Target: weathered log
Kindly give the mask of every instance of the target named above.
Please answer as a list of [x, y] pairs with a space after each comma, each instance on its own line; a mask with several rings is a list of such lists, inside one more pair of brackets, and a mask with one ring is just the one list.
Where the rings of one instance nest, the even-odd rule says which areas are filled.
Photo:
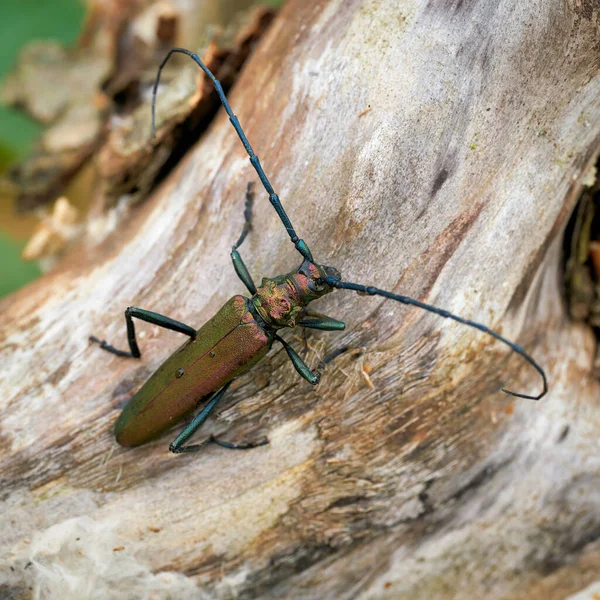
[[[272, 598], [564, 598], [597, 580], [600, 524], [599, 384], [589, 376], [596, 344], [592, 332], [565, 317], [560, 277], [562, 235], [585, 175], [600, 150], [600, 47], [592, 2], [495, 0], [384, 2], [365, 0], [318, 2], [291, 1], [277, 18], [231, 94], [231, 103], [297, 228], [321, 263], [336, 265], [348, 279], [408, 294], [490, 325], [525, 346], [548, 370], [551, 392], [540, 403], [510, 399], [498, 391], [502, 385], [535, 393], [540, 381], [529, 366], [483, 334], [394, 303], [338, 291], [319, 302], [318, 310], [348, 322], [344, 334], [310, 335], [312, 365], [326, 352], [347, 344], [360, 350], [333, 361], [316, 389], [299, 379], [280, 347], [239, 382], [223, 409], [199, 435], [215, 432], [231, 440], [269, 436], [269, 446], [238, 453], [211, 446], [201, 455], [173, 456], [167, 451], [169, 436], [134, 451], [117, 447], [112, 436], [112, 425], [125, 400], [182, 341], [178, 335], [141, 324], [142, 361], [118, 359], [87, 343], [92, 333], [124, 346], [123, 308], [141, 305], [198, 327], [242, 287], [230, 266], [229, 251], [241, 229], [245, 185], [256, 177], [224, 113], [156, 193], [99, 246], [81, 245], [58, 269], [0, 304], [2, 553], [7, 556], [4, 592], [26, 597], [32, 585], [45, 597], [83, 597]], [[299, 260], [264, 195], [257, 195], [254, 229], [241, 250], [254, 277], [288, 272]]]

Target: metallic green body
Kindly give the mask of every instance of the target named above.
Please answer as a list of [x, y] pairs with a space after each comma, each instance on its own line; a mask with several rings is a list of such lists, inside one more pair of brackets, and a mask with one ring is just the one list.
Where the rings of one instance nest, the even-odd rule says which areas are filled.
[[122, 446], [137, 446], [152, 440], [171, 427], [193, 410], [208, 396], [217, 391], [234, 378], [245, 372], [264, 357], [272, 345], [273, 335], [257, 322], [249, 308], [250, 300], [242, 296], [235, 296], [228, 301], [212, 319], [199, 329], [195, 338], [190, 340], [169, 357], [133, 397], [126, 406], [115, 424], [116, 441]]
[[263, 279], [260, 286], [256, 286], [238, 250], [250, 230], [251, 223], [252, 183], [247, 188], [244, 229], [232, 248], [231, 257], [235, 271], [250, 293], [252, 298], [236, 296], [228, 301], [217, 314], [199, 330], [163, 315], [135, 307], [129, 307], [125, 312], [130, 352], [120, 350], [90, 335], [90, 340], [116, 356], [141, 357], [135, 336], [134, 317], [189, 336], [190, 340], [172, 355], [141, 388], [124, 409], [116, 423], [115, 430], [118, 443], [125, 446], [136, 446], [146, 443], [168, 429], [202, 402], [213, 396], [170, 445], [170, 451], [177, 453], [198, 451], [211, 441], [228, 448], [245, 449], [266, 443], [235, 444], [211, 437], [199, 444], [186, 443], [204, 422], [226, 391], [229, 383], [263, 358], [275, 340], [282, 343], [297, 372], [312, 385], [317, 384], [321, 374], [319, 368], [314, 372], [276, 331], [282, 328], [299, 326], [330, 331], [344, 329], [344, 323], [330, 318], [310, 314], [306, 309], [309, 303], [336, 289], [352, 290], [360, 293], [392, 299], [403, 304], [417, 307], [483, 331], [506, 344], [530, 362], [543, 378], [544, 390], [536, 396], [505, 391], [514, 396], [538, 400], [548, 391], [544, 370], [517, 345], [483, 325], [414, 299], [377, 288], [343, 281], [337, 269], [315, 263], [308, 245], [300, 239], [264, 171], [227, 99], [220, 83], [196, 54], [183, 48], [173, 48], [160, 65], [153, 89], [152, 112], [152, 128], [155, 135], [155, 102], [161, 71], [173, 53], [182, 53], [194, 60], [212, 82], [264, 188], [291, 241], [304, 260], [298, 269], [286, 275]]

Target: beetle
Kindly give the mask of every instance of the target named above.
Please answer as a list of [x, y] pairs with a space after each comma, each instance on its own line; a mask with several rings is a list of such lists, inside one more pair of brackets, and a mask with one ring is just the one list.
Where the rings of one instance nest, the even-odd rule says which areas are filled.
[[236, 377], [244, 373], [264, 357], [275, 341], [282, 344], [298, 374], [314, 386], [320, 381], [322, 364], [313, 372], [295, 350], [277, 334], [278, 329], [300, 327], [329, 331], [342, 331], [346, 325], [341, 321], [321, 315], [311, 315], [306, 308], [311, 302], [337, 289], [351, 290], [368, 295], [375, 295], [420, 308], [479, 330], [502, 342], [527, 360], [542, 377], [543, 389], [537, 396], [501, 390], [514, 397], [540, 400], [548, 390], [546, 374], [536, 361], [520, 347], [486, 326], [417, 300], [374, 287], [343, 281], [338, 269], [316, 263], [308, 246], [297, 234], [226, 98], [220, 83], [196, 54], [183, 48], [173, 48], [159, 66], [153, 89], [152, 106], [152, 133], [155, 138], [156, 97], [162, 69], [173, 54], [182, 53], [194, 60], [213, 84], [234, 128], [238, 135], [261, 182], [291, 241], [303, 259], [300, 266], [286, 275], [263, 279], [260, 286], [256, 286], [238, 250], [250, 231], [253, 199], [252, 183], [247, 186], [243, 231], [232, 248], [231, 257], [235, 271], [250, 293], [250, 297], [238, 295], [227, 301], [215, 316], [197, 330], [190, 326], [160, 314], [136, 307], [127, 307], [125, 314], [129, 351], [120, 350], [93, 336], [88, 339], [114, 355], [138, 358], [142, 357], [135, 336], [134, 318], [187, 335], [190, 339], [163, 363], [126, 405], [115, 424], [116, 441], [123, 446], [139, 446], [157, 437], [170, 428], [204, 402], [203, 408], [171, 443], [169, 449], [175, 453], [197, 452], [210, 442], [232, 449], [247, 449], [265, 444], [269, 440], [245, 443], [231, 443], [212, 436], [200, 444], [186, 443], [206, 420]]

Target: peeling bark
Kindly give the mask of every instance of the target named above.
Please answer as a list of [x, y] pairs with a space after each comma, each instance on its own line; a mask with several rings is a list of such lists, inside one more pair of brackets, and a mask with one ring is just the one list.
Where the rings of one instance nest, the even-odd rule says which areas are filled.
[[[561, 237], [587, 171], [600, 150], [600, 50], [595, 22], [571, 3], [511, 0], [294, 2], [287, 3], [254, 54], [229, 99], [296, 227], [320, 262], [337, 266], [346, 278], [407, 294], [485, 323], [522, 344], [547, 369], [551, 391], [542, 402], [512, 401], [499, 391], [503, 384], [535, 393], [539, 379], [522, 361], [480, 333], [395, 304], [339, 291], [322, 300], [315, 309], [348, 322], [344, 334], [310, 334], [311, 360], [345, 344], [363, 350], [338, 357], [315, 389], [299, 379], [280, 347], [237, 383], [224, 408], [199, 435], [215, 433], [232, 440], [269, 436], [271, 445], [239, 454], [215, 447], [197, 456], [171, 456], [166, 448], [173, 434], [134, 451], [117, 447], [110, 430], [123, 403], [181, 342], [178, 335], [141, 324], [142, 361], [117, 359], [87, 344], [91, 332], [121, 346], [126, 342], [122, 312], [129, 304], [151, 309], [198, 327], [242, 287], [231, 267], [228, 253], [242, 226], [244, 189], [256, 178], [224, 113], [145, 205], [137, 207], [102, 245], [82, 244], [56, 270], [0, 304], [2, 532], [0, 542], [6, 562], [5, 589], [26, 591], [29, 584], [48, 590], [53, 584], [39, 565], [95, 574], [95, 591], [135, 598], [133, 583], [172, 597], [251, 598], [564, 598], [599, 578], [589, 561], [597, 558], [600, 527], [599, 383], [590, 376], [596, 342], [590, 329], [569, 322], [562, 299]], [[288, 272], [299, 260], [264, 195], [257, 195], [254, 229], [241, 250], [253, 277]], [[371, 390], [361, 374], [365, 367], [375, 387]]]

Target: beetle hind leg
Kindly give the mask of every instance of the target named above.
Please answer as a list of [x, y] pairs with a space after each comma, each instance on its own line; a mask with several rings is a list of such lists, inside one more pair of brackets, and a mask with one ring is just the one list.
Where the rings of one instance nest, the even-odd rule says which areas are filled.
[[98, 344], [102, 349], [115, 355], [124, 357], [141, 358], [141, 353], [137, 344], [133, 317], [161, 327], [187, 335], [194, 339], [196, 335], [196, 330], [185, 324], [165, 316], [158, 313], [135, 307], [128, 307], [125, 311], [125, 315], [128, 341], [130, 348], [129, 352], [117, 349], [103, 340], [98, 339], [94, 336], [89, 336], [89, 341]]
[[182, 431], [169, 446], [169, 450], [176, 454], [196, 452], [201, 451], [208, 443], [214, 443], [222, 447], [230, 449], [241, 450], [262, 446], [268, 443], [268, 439], [264, 438], [256, 442], [241, 443], [239, 444], [220, 440], [211, 435], [210, 437], [198, 444], [194, 444], [186, 445], [186, 443], [207, 419], [230, 386], [231, 382], [229, 382], [214, 395], [197, 415]]
[[202, 409], [198, 414], [181, 432], [173, 441], [169, 446], [169, 450], [176, 454], [194, 452], [198, 452], [211, 441], [211, 437], [198, 444], [186, 445], [186, 443], [192, 436], [202, 425], [206, 420], [217, 404], [221, 399], [229, 387], [231, 383], [230, 381], [214, 395]]

